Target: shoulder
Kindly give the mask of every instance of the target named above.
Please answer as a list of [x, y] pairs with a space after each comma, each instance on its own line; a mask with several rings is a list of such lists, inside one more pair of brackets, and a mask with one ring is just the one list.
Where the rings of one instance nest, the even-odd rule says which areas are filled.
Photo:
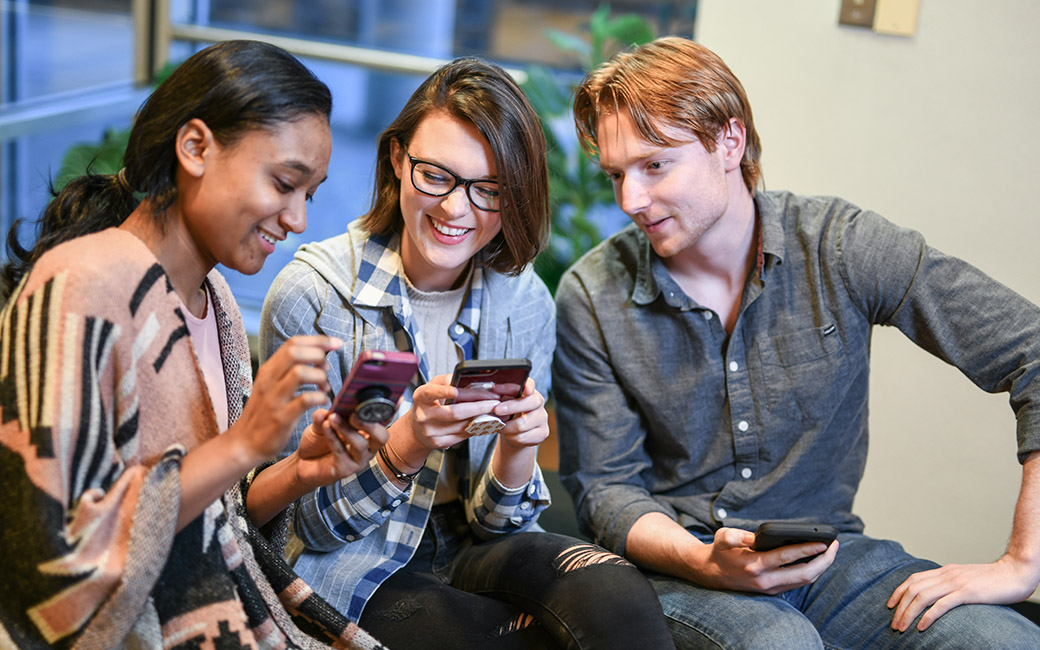
[[324, 292], [327, 287], [334, 286], [348, 295], [357, 275], [357, 262], [360, 258], [357, 238], [349, 231], [324, 240], [301, 245], [290, 262], [279, 271], [269, 290], [268, 299], [282, 299], [291, 297], [301, 292]]
[[821, 232], [837, 222], [846, 221], [863, 212], [861, 208], [851, 202], [837, 196], [827, 196], [801, 195], [786, 191], [758, 192], [755, 197], [756, 206], [763, 221], [767, 225], [772, 221], [779, 223], [785, 231], [796, 232]]
[[556, 299], [558, 303], [577, 287], [584, 287], [585, 292], [596, 293], [605, 292], [613, 296], [622, 295], [630, 295], [641, 270], [645, 267], [648, 273], [652, 250], [648, 241], [640, 229], [634, 224], [630, 224], [608, 237], [586, 253], [566, 271], [561, 280]]
[[159, 263], [148, 248], [134, 235], [114, 227], [103, 231], [82, 236], [63, 243], [44, 253], [33, 266], [31, 274], [38, 277], [50, 277], [63, 271], [74, 270], [77, 276], [88, 278], [126, 277], [127, 273], [138, 274]]
[[787, 251], [792, 253], [792, 244], [806, 251], [817, 250], [822, 254], [828, 251], [840, 255], [862, 247], [879, 251], [891, 246], [907, 246], [916, 249], [924, 242], [918, 232], [894, 224], [875, 212], [864, 209], [845, 199], [833, 196], [807, 196], [784, 192], [760, 192], [755, 197], [767, 239], [770, 226], [779, 228], [788, 244]]
[[70, 304], [79, 303], [91, 313], [100, 314], [100, 309], [117, 301], [125, 305], [128, 301], [132, 311], [156, 287], [159, 295], [164, 297], [173, 291], [165, 272], [149, 249], [134, 235], [114, 228], [82, 236], [63, 243], [46, 252], [33, 266], [19, 295], [29, 296], [41, 288], [59, 283], [63, 289], [64, 299]]
[[532, 265], [528, 265], [518, 275], [507, 275], [488, 269], [484, 269], [484, 279], [487, 304], [494, 308], [513, 307], [517, 308], [534, 309], [541, 307], [551, 307], [553, 303], [552, 297], [541, 277], [535, 272]]

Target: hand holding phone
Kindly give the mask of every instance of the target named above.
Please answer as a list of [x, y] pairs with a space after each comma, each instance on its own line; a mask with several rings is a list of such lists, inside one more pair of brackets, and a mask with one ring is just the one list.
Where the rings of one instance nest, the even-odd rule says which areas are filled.
[[[766, 551], [788, 545], [819, 542], [828, 545], [836, 539], [838, 532], [834, 526], [826, 524], [812, 524], [793, 522], [764, 522], [758, 526], [752, 547], [753, 551]], [[793, 564], [809, 562], [818, 555], [813, 555], [796, 560]]]
[[[491, 360], [471, 360], [461, 362], [455, 367], [451, 384], [459, 389], [459, 396], [456, 401], [474, 401], [487, 398], [487, 393], [492, 393], [502, 400], [519, 398], [523, 393], [524, 387], [531, 369], [530, 360], [522, 358]], [[505, 421], [489, 413], [472, 418], [465, 431], [471, 435], [490, 435], [498, 432], [513, 415], [506, 417]]]
[[396, 411], [398, 401], [411, 382], [419, 366], [417, 357], [412, 352], [365, 350], [359, 356], [329, 410], [336, 413], [347, 423], [353, 412], [363, 421], [385, 424], [391, 419]]

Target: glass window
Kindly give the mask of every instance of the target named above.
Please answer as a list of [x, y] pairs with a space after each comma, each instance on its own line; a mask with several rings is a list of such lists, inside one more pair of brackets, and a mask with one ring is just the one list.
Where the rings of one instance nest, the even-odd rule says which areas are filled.
[[[601, 0], [170, 0], [169, 26], [174, 39], [168, 49], [169, 61], [178, 62], [209, 42], [195, 42], [192, 29], [219, 28], [244, 34], [269, 35], [363, 48], [375, 64], [303, 59], [334, 91], [333, 150], [328, 179], [309, 206], [307, 231], [280, 244], [259, 274], [249, 277], [224, 269], [239, 302], [249, 331], [255, 332], [267, 286], [301, 243], [343, 233], [347, 223], [367, 210], [371, 197], [376, 139], [429, 71], [387, 72], [379, 58], [413, 54], [434, 62], [462, 55], [480, 55], [520, 71], [533, 64], [550, 66], [571, 83], [577, 79], [587, 63], [576, 51], [558, 47], [548, 33], [553, 29], [587, 41], [590, 18]], [[34, 219], [46, 203], [48, 181], [57, 175], [66, 151], [75, 144], [99, 142], [106, 129], [126, 129], [148, 89], [133, 89], [134, 24], [130, 0], [10, 0], [0, 3], [0, 227], [4, 233], [16, 217]], [[638, 13], [659, 33], [692, 33], [696, 0], [617, 0], [611, 3], [611, 15]], [[560, 148], [576, 156], [572, 130], [565, 116], [550, 120]], [[591, 213], [605, 233], [625, 221], [611, 204]], [[113, 86], [127, 89], [119, 99], [97, 97]], [[36, 102], [49, 117], [39, 118]]]
[[18, 102], [99, 86], [131, 82], [133, 63], [133, 25], [131, 13], [131, 0], [15, 0], [3, 3], [3, 23], [6, 28], [0, 36], [0, 50], [3, 54], [5, 89], [3, 103]]
[[[10, 0], [0, 3], [0, 231], [5, 235], [16, 218], [35, 220], [49, 199], [48, 182], [58, 174], [65, 152], [77, 143], [99, 141], [106, 129], [127, 126], [143, 94], [132, 86], [134, 54], [134, 32], [130, 0]], [[31, 242], [31, 224], [22, 229], [24, 244]], [[7, 259], [4, 246], [0, 259]]]

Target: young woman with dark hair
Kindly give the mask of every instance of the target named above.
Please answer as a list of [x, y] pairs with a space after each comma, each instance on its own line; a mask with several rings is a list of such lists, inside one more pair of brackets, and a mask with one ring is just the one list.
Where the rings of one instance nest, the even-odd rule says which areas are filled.
[[[356, 474], [307, 494], [297, 504], [292, 527], [303, 548], [294, 568], [332, 604], [393, 647], [508, 648], [669, 648], [672, 640], [648, 582], [630, 563], [596, 546], [539, 529], [538, 516], [549, 504], [549, 493], [536, 460], [537, 447], [549, 434], [545, 401], [555, 340], [553, 299], [530, 265], [549, 234], [549, 208], [545, 142], [539, 122], [518, 85], [499, 67], [472, 57], [445, 64], [423, 83], [379, 139], [373, 207], [339, 236], [302, 247], [274, 282], [265, 302], [261, 326], [261, 354], [271, 354], [293, 335], [319, 333], [344, 339], [344, 347], [330, 354], [330, 383], [335, 391], [364, 349], [412, 350], [420, 359], [419, 381], [406, 394], [380, 455]], [[449, 380], [459, 360], [523, 357], [532, 361], [531, 375], [519, 397], [463, 402]], [[469, 436], [465, 428], [474, 417], [489, 413], [508, 421], [496, 435]]]
[[258, 272], [278, 241], [306, 226], [306, 202], [325, 178], [331, 149], [329, 89], [302, 64], [280, 48], [252, 41], [229, 41], [206, 48], [185, 61], [146, 101], [135, 118], [122, 170], [117, 175], [86, 175], [67, 184], [41, 215], [37, 244], [22, 248], [12, 228], [12, 261], [2, 272], [9, 299], [0, 316], [0, 468], [6, 498], [0, 503], [1, 571], [8, 586], [0, 598], [0, 646], [7, 647], [245, 647], [378, 647], [377, 643], [311, 593], [280, 558], [288, 517], [279, 513], [300, 495], [366, 465], [387, 435], [385, 428], [343, 422], [316, 410], [296, 452], [273, 465], [264, 465], [283, 448], [301, 416], [325, 399], [325, 355], [341, 343], [324, 336], [294, 337], [270, 357], [253, 382], [245, 332], [233, 297], [216, 264], [245, 273]]

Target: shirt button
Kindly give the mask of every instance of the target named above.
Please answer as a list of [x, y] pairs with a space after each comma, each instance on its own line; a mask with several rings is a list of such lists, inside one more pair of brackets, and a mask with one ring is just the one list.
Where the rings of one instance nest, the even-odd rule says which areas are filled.
[[751, 478], [751, 477], [753, 473], [751, 469], [746, 467], [741, 470], [741, 474], [742, 478], [747, 479]]
[[355, 537], [356, 536], [351, 535], [347, 535], [345, 538], [347, 542], [351, 542], [354, 541]]
[[716, 514], [718, 519], [721, 520], [725, 519], [728, 515], [727, 511], [723, 508], [718, 508]]
[[737, 425], [738, 429], [742, 432], [746, 432], [749, 428], [749, 424], [746, 420], [742, 420]]
[[397, 507], [400, 506], [401, 502], [401, 500], [397, 499], [392, 502], [393, 507]]
[[535, 495], [536, 491], [536, 486], [533, 482], [528, 488], [527, 493], [528, 495], [533, 496]]
[[707, 321], [708, 321], [712, 320], [713, 316], [712, 312], [706, 310], [702, 312], [703, 318]]
[[525, 501], [520, 504], [520, 508], [523, 510], [527, 510], [531, 508], [530, 502]]
[[458, 324], [457, 323], [454, 327], [454, 332], [458, 335], [460, 335], [464, 333], [464, 329], [462, 325]]
[[389, 516], [391, 513], [389, 509], [383, 509], [380, 514], [385, 517]]
[[734, 361], [731, 361], [728, 366], [730, 371], [733, 372], [738, 371], [739, 367], [738, 363]]

